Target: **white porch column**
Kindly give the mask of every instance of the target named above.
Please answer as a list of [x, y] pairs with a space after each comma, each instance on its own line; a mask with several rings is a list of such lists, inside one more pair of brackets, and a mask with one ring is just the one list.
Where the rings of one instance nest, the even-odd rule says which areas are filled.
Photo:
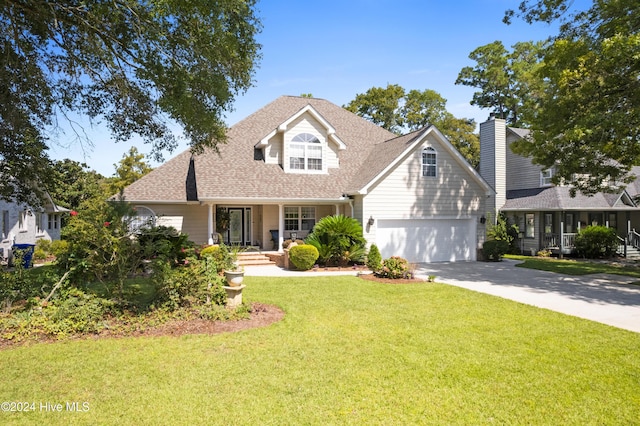
[[560, 242], [559, 246], [560, 246], [559, 258], [563, 258], [564, 242], [564, 221], [563, 219], [560, 223]]
[[284, 233], [284, 206], [281, 204], [279, 204], [278, 207], [278, 252], [282, 253], [283, 251]]
[[212, 236], [214, 231], [213, 226], [214, 221], [213, 218], [213, 204], [208, 204], [208, 244], [211, 245], [213, 244], [213, 238]]
[[337, 204], [335, 206], [335, 215], [339, 215], [340, 213], [340, 206], [341, 205]]

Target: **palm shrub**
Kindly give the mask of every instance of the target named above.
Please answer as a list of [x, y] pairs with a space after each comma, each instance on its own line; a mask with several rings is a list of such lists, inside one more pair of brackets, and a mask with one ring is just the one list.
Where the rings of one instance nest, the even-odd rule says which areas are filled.
[[322, 218], [315, 226], [311, 234], [309, 234], [305, 240], [306, 244], [313, 245], [319, 252], [319, 262], [326, 265], [331, 264], [345, 265], [350, 262], [361, 262], [366, 253], [366, 241], [363, 236], [363, 230], [361, 225], [356, 219], [342, 215], [335, 215]]
[[576, 237], [575, 242], [576, 249], [579, 255], [588, 258], [610, 257], [614, 254], [619, 243], [616, 232], [614, 229], [603, 226], [588, 226], [582, 229]]
[[312, 268], [318, 258], [319, 254], [317, 248], [311, 245], [307, 244], [293, 246], [289, 251], [289, 258], [292, 264], [299, 270], [308, 270]]
[[369, 249], [367, 260], [366, 264], [369, 269], [375, 273], [379, 271], [382, 265], [382, 256], [376, 244], [372, 244]]

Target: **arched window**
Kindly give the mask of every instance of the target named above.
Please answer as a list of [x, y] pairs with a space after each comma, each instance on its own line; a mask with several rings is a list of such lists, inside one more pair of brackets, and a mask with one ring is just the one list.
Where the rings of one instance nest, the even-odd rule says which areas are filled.
[[289, 148], [289, 168], [292, 170], [300, 170], [321, 171], [323, 170], [322, 159], [322, 146], [319, 139], [314, 135], [307, 133], [301, 133], [292, 138]]
[[437, 173], [437, 155], [435, 149], [431, 147], [425, 147], [422, 152], [422, 175], [425, 177], [436, 177]]
[[132, 218], [130, 216], [129, 229], [133, 232], [137, 231], [142, 228], [151, 227], [155, 226], [156, 222], [156, 215], [150, 208], [142, 206], [134, 206], [135, 214]]

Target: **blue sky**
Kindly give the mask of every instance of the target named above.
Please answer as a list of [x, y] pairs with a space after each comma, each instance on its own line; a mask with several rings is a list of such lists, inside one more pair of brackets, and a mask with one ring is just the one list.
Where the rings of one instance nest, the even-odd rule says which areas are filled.
[[[407, 90], [435, 90], [447, 100], [447, 109], [457, 117], [474, 118], [478, 123], [485, 120], [489, 113], [469, 104], [475, 89], [454, 84], [460, 70], [466, 65], [474, 65], [467, 55], [478, 47], [500, 39], [508, 48], [518, 41], [541, 40], [557, 33], [557, 27], [544, 24], [529, 25], [517, 20], [509, 26], [502, 23], [505, 9], [517, 7], [521, 0], [329, 0], [317, 1], [295, 0], [260, 0], [258, 4], [258, 14], [264, 26], [257, 39], [262, 45], [262, 57], [254, 77], [254, 86], [236, 99], [234, 110], [226, 115], [226, 124], [232, 125], [281, 95], [298, 95], [310, 92], [314, 97], [326, 99], [338, 105], [344, 105], [371, 87], [384, 87], [388, 84], [399, 84]], [[105, 128], [97, 127], [90, 129], [85, 125], [94, 144], [92, 149], [71, 142], [74, 138], [70, 131], [57, 137], [58, 147], [53, 144], [49, 154], [55, 159], [69, 158], [87, 163], [89, 167], [106, 176], [114, 175], [114, 166], [133, 145], [146, 154], [150, 148], [138, 141], [114, 144]], [[573, 6], [583, 9], [591, 3], [587, 0], [576, 0]], [[165, 160], [187, 148], [185, 142], [172, 154], [165, 154]]]

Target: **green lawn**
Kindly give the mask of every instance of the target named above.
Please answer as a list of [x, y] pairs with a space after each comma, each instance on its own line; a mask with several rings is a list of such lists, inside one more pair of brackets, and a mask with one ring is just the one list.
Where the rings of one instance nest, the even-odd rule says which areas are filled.
[[[603, 425], [637, 424], [640, 420], [640, 335], [588, 321], [441, 284], [385, 285], [346, 276], [327, 278], [271, 278], [245, 277], [247, 299], [280, 305], [287, 312], [284, 320], [266, 328], [221, 335], [74, 341], [17, 348], [0, 352], [0, 401], [35, 402], [36, 413], [0, 413], [1, 424], [221, 424], [285, 424], [298, 425], [355, 424], [445, 424], [450, 425], [495, 424]], [[66, 402], [86, 402], [87, 413], [64, 412]], [[63, 404], [62, 414], [39, 409], [46, 402]]]
[[640, 278], [640, 268], [633, 266], [623, 266], [612, 264], [570, 259], [565, 259], [523, 256], [507, 255], [505, 258], [524, 261], [516, 266], [528, 268], [542, 270], [570, 275], [583, 275], [601, 273], [622, 275]]

